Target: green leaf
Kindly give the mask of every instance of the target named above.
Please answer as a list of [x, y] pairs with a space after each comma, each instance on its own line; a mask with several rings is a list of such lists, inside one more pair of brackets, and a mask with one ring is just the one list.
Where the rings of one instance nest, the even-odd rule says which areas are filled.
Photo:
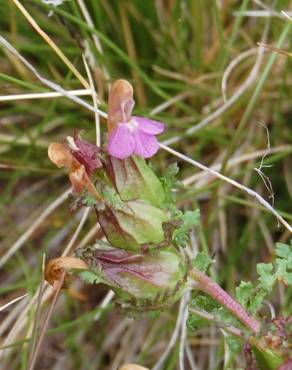
[[238, 353], [242, 350], [243, 346], [243, 341], [237, 337], [236, 337], [232, 335], [227, 335], [225, 338], [226, 342], [228, 345], [233, 355], [234, 354]]
[[292, 262], [287, 261], [282, 259], [276, 259], [277, 266], [277, 270], [276, 275], [278, 280], [283, 281], [287, 285], [292, 285]]
[[165, 192], [165, 206], [168, 207], [172, 208], [173, 205], [175, 205], [176, 196], [175, 195], [175, 189], [182, 187], [182, 184], [176, 177], [179, 171], [179, 167], [178, 167], [177, 163], [172, 163], [174, 164], [169, 165], [166, 170], [163, 177], [160, 179]]
[[96, 199], [92, 194], [87, 191], [84, 191], [84, 195], [83, 200], [85, 206], [90, 207], [94, 206], [96, 203]]
[[187, 211], [179, 216], [180, 221], [182, 221], [182, 224], [174, 231], [173, 236], [173, 241], [178, 245], [184, 247], [188, 243], [189, 239], [189, 234], [192, 227], [198, 225], [200, 217], [200, 210], [198, 209], [194, 211]]
[[187, 321], [187, 325], [188, 329], [192, 331], [196, 331], [200, 329], [209, 325], [210, 325], [210, 321], [207, 320], [197, 315], [192, 313], [193, 314], [190, 314]]
[[265, 289], [259, 285], [255, 288], [252, 283], [248, 282], [242, 281], [238, 287], [236, 289], [236, 296], [238, 300], [247, 310], [253, 314], [254, 314], [261, 308], [264, 298], [268, 295], [270, 290], [269, 289]]
[[253, 295], [254, 289], [254, 288], [251, 282], [249, 282], [241, 281], [240, 285], [236, 288], [236, 297], [239, 302], [245, 307], [248, 308], [251, 296]]
[[265, 288], [258, 288], [258, 290], [255, 290], [254, 294], [251, 297], [249, 304], [248, 309], [252, 314], [255, 314], [261, 307], [263, 303], [264, 298], [269, 294], [269, 291], [264, 289]]
[[263, 287], [266, 289], [271, 291], [272, 288], [275, 283], [276, 279], [276, 277], [274, 273], [274, 267], [272, 263], [264, 264], [266, 263], [259, 263], [257, 266], [257, 271], [259, 275], [260, 275], [258, 279], [260, 282], [262, 287]]
[[236, 289], [237, 298], [241, 304], [254, 314], [261, 308], [264, 298], [271, 292], [273, 287], [277, 281], [282, 281], [288, 285], [292, 285], [292, 244], [288, 245], [283, 243], [277, 243], [275, 252], [277, 257], [274, 263], [260, 263], [257, 265], [258, 279], [258, 283], [255, 287], [249, 282], [242, 282]]
[[[283, 258], [287, 260], [292, 261], [292, 246], [291, 244], [289, 245], [282, 243], [276, 243], [276, 253], [277, 257]], [[291, 241], [292, 243], [292, 240]]]
[[200, 251], [192, 261], [192, 266], [197, 268], [198, 269], [203, 272], [206, 272], [212, 263], [213, 262], [209, 255], [206, 252], [202, 251], [201, 253]]
[[198, 294], [197, 296], [192, 299], [190, 304], [195, 308], [198, 308], [202, 310], [206, 311], [210, 313], [211, 312], [216, 308], [218, 308], [220, 307], [219, 303], [209, 296], [201, 294]]
[[292, 246], [291, 244], [289, 245], [281, 243], [277, 243], [276, 250], [276, 254], [278, 258], [276, 258], [276, 278], [281, 281], [285, 281], [283, 282], [288, 285], [292, 285]]
[[216, 301], [212, 298], [210, 296], [199, 293], [197, 296], [192, 299], [190, 303], [190, 307], [196, 310], [206, 314], [210, 314], [210, 320], [207, 316], [202, 318], [199, 313], [191, 312], [192, 317], [189, 323], [192, 330], [195, 330], [201, 327], [205, 326], [209, 323], [214, 321], [215, 322], [223, 323], [226, 325], [230, 325], [235, 326], [244, 330], [244, 326], [233, 316], [233, 314], [223, 307]]
[[200, 211], [201, 210], [197, 209], [194, 211], [186, 211], [183, 216], [184, 226], [185, 227], [189, 229], [191, 227], [199, 224], [200, 216]]

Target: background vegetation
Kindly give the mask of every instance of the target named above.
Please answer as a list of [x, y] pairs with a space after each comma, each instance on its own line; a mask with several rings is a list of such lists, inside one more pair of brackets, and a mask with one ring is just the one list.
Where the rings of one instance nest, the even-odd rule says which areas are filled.
[[[70, 0], [52, 10], [39, 0], [22, 2], [29, 14], [60, 48], [84, 79], [88, 81], [82, 53], [90, 67], [101, 102], [100, 109], [106, 112], [108, 87], [114, 79], [126, 78], [135, 86], [136, 114], [152, 117], [167, 124], [167, 131], [159, 138], [181, 153], [223, 173], [257, 192], [270, 202], [287, 221], [291, 223], [292, 168], [291, 155], [292, 82], [291, 67], [291, 38], [290, 22], [280, 11], [291, 6], [290, 0], [267, 1], [168, 0], [144, 1]], [[0, 306], [23, 294], [29, 295], [0, 312], [1, 369], [27, 369], [32, 346], [29, 337], [36, 338], [35, 325], [41, 326], [50, 304], [51, 289], [42, 283], [42, 261], [65, 253], [69, 254], [78, 246], [87, 245], [102, 235], [96, 224], [95, 215], [83, 210], [71, 214], [68, 207], [67, 191], [69, 184], [66, 173], [55, 168], [48, 160], [47, 149], [50, 142], [56, 141], [78, 129], [85, 129], [84, 135], [89, 141], [95, 142], [94, 113], [64, 97], [26, 100], [7, 96], [28, 93], [38, 93], [50, 91], [23, 64], [17, 57], [3, 48], [0, 52], [1, 105], [0, 118], [0, 193], [1, 199], [0, 240]], [[134, 320], [120, 315], [104, 287], [86, 287], [76, 283], [60, 295], [38, 356], [35, 369], [115, 369], [130, 361], [153, 367], [162, 356], [175, 330], [178, 314], [178, 305], [164, 312], [160, 316]], [[177, 161], [180, 169], [179, 178], [185, 185], [178, 193], [178, 204], [181, 209], [201, 209], [201, 225], [192, 232], [192, 253], [203, 250], [215, 258], [213, 277], [232, 295], [241, 280], [256, 280], [256, 263], [273, 261], [275, 242], [288, 242], [291, 235], [267, 210], [245, 192], [161, 150], [154, 160], [158, 173], [162, 174], [170, 163]], [[35, 30], [11, 0], [0, 0], [1, 33], [43, 76], [69, 90], [86, 88], [44, 39]], [[233, 355], [220, 330], [213, 326], [193, 331], [183, 329], [161, 369], [178, 369], [182, 340], [186, 348], [185, 369], [244, 369], [244, 358], [240, 355]], [[278, 314], [291, 315], [291, 291], [280, 283], [273, 291], [262, 313], [268, 317], [273, 309]], [[282, 49], [273, 52], [268, 48], [259, 48], [259, 42]], [[41, 283], [45, 287], [42, 295], [37, 294]], [[105, 132], [105, 120], [101, 118], [101, 130]], [[82, 97], [92, 105], [92, 97]], [[263, 170], [262, 177], [255, 168]]]

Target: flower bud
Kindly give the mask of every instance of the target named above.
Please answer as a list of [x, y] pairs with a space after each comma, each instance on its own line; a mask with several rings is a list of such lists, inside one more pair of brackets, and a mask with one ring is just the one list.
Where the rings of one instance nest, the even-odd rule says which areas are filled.
[[166, 213], [160, 209], [142, 201], [131, 201], [123, 203], [123, 207], [117, 207], [107, 202], [101, 202], [96, 205], [96, 212], [98, 220], [108, 241], [115, 247], [133, 251], [140, 251], [143, 245], [152, 243], [159, 244], [164, 240], [164, 233], [162, 224], [168, 220]]
[[175, 248], [171, 246], [157, 250], [152, 254], [137, 254], [129, 252], [125, 250], [115, 248], [104, 242], [98, 241], [95, 245], [84, 249], [76, 250], [76, 255], [80, 258], [84, 260], [89, 267], [90, 272], [96, 275], [96, 281], [101, 281], [111, 287], [115, 292], [119, 302], [123, 308], [139, 312], [163, 309], [165, 307], [172, 304], [180, 298], [186, 286], [187, 266], [185, 259]]
[[125, 201], [139, 199], [144, 200], [156, 206], [161, 207], [163, 204], [165, 197], [164, 190], [160, 181], [158, 178], [146, 163], [144, 159], [137, 156], [133, 156], [123, 160], [117, 159], [111, 156], [109, 156], [105, 167], [108, 174], [122, 200]]

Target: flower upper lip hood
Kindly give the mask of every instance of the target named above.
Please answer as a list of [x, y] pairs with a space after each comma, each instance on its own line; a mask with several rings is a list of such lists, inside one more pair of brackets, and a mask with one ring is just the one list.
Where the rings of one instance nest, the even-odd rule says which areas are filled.
[[120, 159], [124, 159], [132, 155], [137, 155], [146, 158], [152, 157], [159, 150], [159, 145], [156, 136], [164, 131], [165, 127], [163, 123], [143, 117], [132, 116], [132, 111], [134, 107], [135, 103], [133, 99], [133, 89], [130, 83], [125, 80], [118, 80], [114, 82], [109, 95], [109, 110], [108, 114], [109, 136], [109, 141], [108, 152], [114, 157]]
[[127, 122], [130, 120], [131, 116], [135, 103], [133, 97], [133, 87], [128, 81], [120, 79], [114, 82], [112, 86], [109, 94], [108, 103], [108, 120], [109, 132], [110, 134], [116, 129], [118, 124], [122, 122]]

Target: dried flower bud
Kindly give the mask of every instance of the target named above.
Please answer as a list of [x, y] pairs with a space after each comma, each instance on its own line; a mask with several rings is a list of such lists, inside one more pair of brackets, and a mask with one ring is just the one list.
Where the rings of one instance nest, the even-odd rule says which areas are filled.
[[160, 209], [142, 201], [129, 201], [122, 207], [116, 207], [113, 205], [105, 202], [99, 204], [96, 208], [97, 217], [99, 222], [108, 241], [115, 247], [135, 251], [140, 251], [143, 244], [149, 244], [153, 243], [158, 244], [164, 240], [164, 233], [162, 224], [168, 220], [165, 212]]
[[45, 278], [49, 283], [50, 284], [54, 286], [59, 282], [63, 274], [65, 273], [65, 286], [70, 276], [70, 270], [75, 269], [79, 269], [83, 270], [88, 268], [87, 264], [82, 260], [78, 258], [72, 257], [61, 257], [59, 258], [51, 259], [47, 264], [45, 271]]
[[[51, 161], [60, 168], [61, 167], [67, 167], [69, 170], [69, 177], [71, 182], [74, 189], [77, 193], [82, 193], [83, 189], [87, 189], [95, 198], [99, 199], [101, 198], [94, 185], [90, 179], [87, 171], [86, 170], [85, 163], [90, 169], [90, 170], [95, 169], [99, 162], [92, 157], [97, 154], [92, 148], [86, 152], [84, 148], [87, 144], [81, 143], [81, 150], [74, 144], [76, 143], [69, 138], [68, 145], [75, 154], [73, 155], [65, 145], [61, 143], [50, 143], [48, 150], [48, 155]], [[85, 164], [83, 164], [78, 161], [75, 156], [78, 151], [78, 157], [82, 159]], [[74, 151], [72, 148], [74, 145]]]
[[75, 191], [78, 193], [82, 193], [83, 190], [86, 189], [97, 199], [101, 199], [100, 195], [97, 191], [94, 185], [87, 175], [85, 168], [82, 164], [81, 166], [69, 174], [69, 178]]
[[185, 259], [175, 248], [171, 246], [157, 250], [152, 254], [135, 254], [122, 249], [115, 248], [104, 242], [98, 241], [94, 246], [77, 250], [76, 255], [80, 258], [84, 259], [89, 267], [91, 273], [96, 274], [96, 281], [101, 281], [110, 286], [115, 292], [120, 304], [123, 308], [139, 312], [162, 309], [167, 306], [175, 302], [182, 294], [186, 286], [187, 266]]
[[48, 156], [51, 161], [59, 168], [64, 167], [71, 169], [75, 166], [78, 166], [77, 162], [74, 161], [74, 159], [70, 153], [67, 149], [64, 144], [60, 143], [52, 143], [49, 145], [48, 152]]

